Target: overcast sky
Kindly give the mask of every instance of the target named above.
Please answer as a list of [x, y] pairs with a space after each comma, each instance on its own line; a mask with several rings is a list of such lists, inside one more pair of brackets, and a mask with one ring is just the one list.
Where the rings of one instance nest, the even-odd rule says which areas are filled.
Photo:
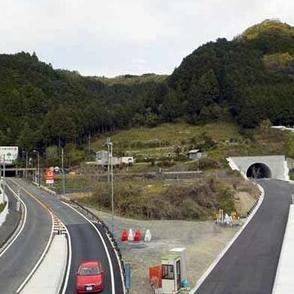
[[52, 64], [54, 68], [60, 68], [78, 71], [84, 75], [114, 76], [124, 74], [140, 74], [149, 72], [170, 74], [175, 67], [179, 65], [184, 57], [202, 44], [220, 37], [231, 39], [243, 31], [249, 26], [268, 18], [277, 18], [294, 26], [294, 0], [103, 0], [0, 0], [0, 53], [13, 53], [21, 51], [35, 52], [41, 60]]

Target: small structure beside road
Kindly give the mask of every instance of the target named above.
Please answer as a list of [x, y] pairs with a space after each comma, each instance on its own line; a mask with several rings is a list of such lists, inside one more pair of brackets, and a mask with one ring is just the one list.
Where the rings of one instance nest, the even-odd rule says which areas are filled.
[[134, 164], [134, 158], [130, 156], [126, 157], [119, 157], [113, 156], [111, 157], [108, 151], [104, 150], [101, 150], [96, 152], [96, 164], [103, 167], [108, 166], [108, 163], [113, 166], [118, 166], [125, 165], [129, 166]]
[[198, 160], [202, 157], [202, 153], [201, 152], [199, 149], [193, 149], [188, 152], [188, 156], [190, 160]]

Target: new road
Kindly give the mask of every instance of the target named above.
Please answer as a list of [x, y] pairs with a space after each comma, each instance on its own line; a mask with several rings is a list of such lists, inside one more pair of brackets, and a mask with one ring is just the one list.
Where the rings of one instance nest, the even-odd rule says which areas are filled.
[[71, 263], [68, 281], [64, 290], [64, 293], [70, 294], [75, 293], [75, 275], [78, 269], [79, 263], [83, 260], [96, 259], [101, 260], [104, 270], [105, 276], [103, 293], [112, 294], [124, 294], [123, 280], [119, 262], [109, 240], [100, 224], [91, 222], [84, 217], [81, 213], [68, 205], [56, 199], [56, 197], [38, 188], [19, 179], [12, 179], [13, 183], [18, 184], [27, 195], [31, 194], [49, 207], [52, 211], [65, 225], [69, 232], [71, 244]]
[[264, 189], [265, 193], [263, 202], [254, 216], [244, 230], [196, 291], [197, 294], [236, 294], [268, 294], [272, 293], [272, 289], [279, 260], [280, 252], [283, 240], [285, 228], [287, 222], [289, 207], [291, 200], [291, 196], [294, 192], [294, 186], [282, 181], [274, 180], [262, 180], [258, 182]]
[[[23, 224], [18, 232], [20, 232], [11, 241], [0, 254], [0, 292], [7, 294], [14, 294], [22, 283], [30, 273], [33, 268], [41, 256], [47, 244], [50, 237], [52, 225], [52, 220], [48, 211], [31, 197], [23, 197], [25, 211]], [[5, 190], [11, 200], [14, 196], [13, 193], [7, 186]]]

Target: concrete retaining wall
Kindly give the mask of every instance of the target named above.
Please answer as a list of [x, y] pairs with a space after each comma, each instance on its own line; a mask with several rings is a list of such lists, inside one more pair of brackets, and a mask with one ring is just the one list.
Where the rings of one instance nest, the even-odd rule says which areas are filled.
[[1, 186], [0, 187], [1, 197], [0, 201], [1, 199], [0, 203], [6, 202], [6, 205], [4, 209], [0, 214], [0, 227], [6, 220], [6, 218], [9, 212], [8, 205], [8, 197], [5, 195], [3, 190]]

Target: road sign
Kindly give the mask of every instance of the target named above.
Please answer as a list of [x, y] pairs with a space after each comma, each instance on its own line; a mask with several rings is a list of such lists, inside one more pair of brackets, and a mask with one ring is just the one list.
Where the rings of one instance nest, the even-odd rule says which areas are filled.
[[49, 168], [45, 170], [44, 176], [46, 184], [54, 184], [54, 171], [50, 168]]
[[130, 289], [131, 287], [131, 267], [129, 263], [125, 263], [125, 283], [126, 289]]
[[16, 160], [17, 160], [18, 156], [18, 147], [16, 146], [0, 146], [0, 164], [11, 165], [13, 165]]

